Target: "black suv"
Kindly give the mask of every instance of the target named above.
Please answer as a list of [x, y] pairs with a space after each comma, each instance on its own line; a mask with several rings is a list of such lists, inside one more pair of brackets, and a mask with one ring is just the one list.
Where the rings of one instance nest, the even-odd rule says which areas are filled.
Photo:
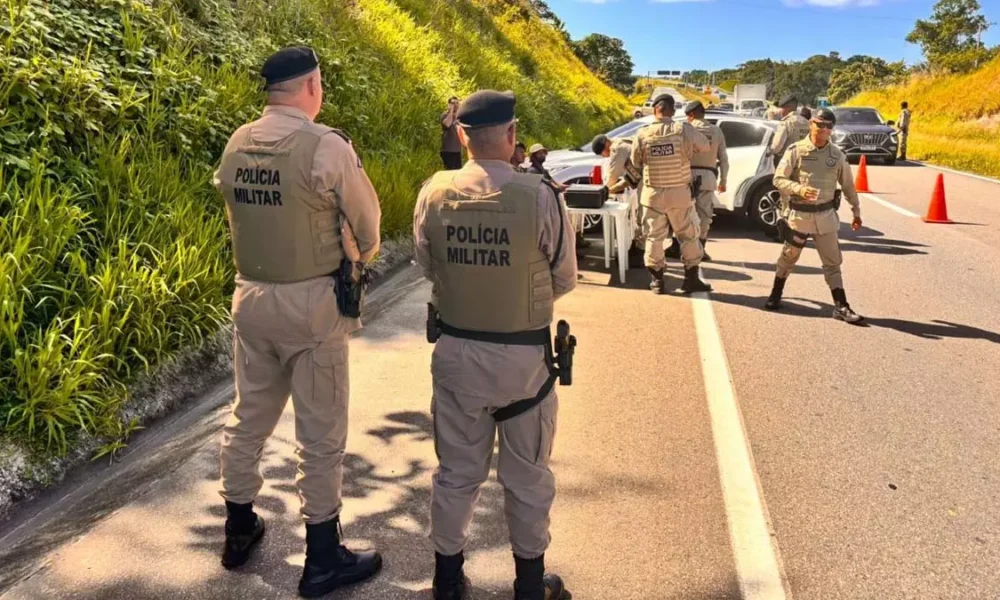
[[849, 159], [859, 159], [863, 155], [873, 158], [881, 158], [888, 166], [896, 163], [898, 144], [898, 134], [893, 127], [894, 121], [886, 122], [876, 109], [867, 107], [833, 107], [832, 110], [836, 117], [836, 122], [831, 140], [846, 153]]

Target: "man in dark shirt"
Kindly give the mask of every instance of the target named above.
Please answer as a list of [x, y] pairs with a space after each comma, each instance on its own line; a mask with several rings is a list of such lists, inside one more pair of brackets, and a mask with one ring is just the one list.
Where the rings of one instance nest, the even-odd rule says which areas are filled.
[[522, 173], [526, 173], [527, 171], [522, 165], [526, 157], [526, 148], [523, 142], [517, 141], [514, 152], [510, 160], [510, 162], [516, 172]]
[[441, 141], [441, 155], [445, 170], [453, 170], [462, 168], [462, 147], [458, 135], [456, 114], [459, 104], [458, 98], [453, 96], [449, 99], [447, 110], [442, 114], [441, 119], [442, 134]]

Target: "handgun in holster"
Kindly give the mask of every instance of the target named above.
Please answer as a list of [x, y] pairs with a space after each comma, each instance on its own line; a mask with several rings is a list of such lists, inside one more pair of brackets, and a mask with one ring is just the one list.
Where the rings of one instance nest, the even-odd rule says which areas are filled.
[[558, 370], [559, 382], [561, 386], [568, 386], [572, 385], [572, 380], [573, 358], [577, 342], [576, 337], [570, 334], [570, 325], [564, 320], [560, 320], [557, 325], [554, 343], [555, 362]]
[[702, 176], [698, 176], [694, 177], [692, 182], [690, 186], [693, 199], [697, 200], [700, 195], [702, 184]]
[[842, 190], [839, 189], [834, 192], [833, 201], [834, 210], [839, 210], [841, 204], [842, 198]]
[[428, 343], [436, 343], [440, 337], [442, 332], [441, 331], [436, 307], [432, 303], [428, 302], [427, 307], [426, 336]]
[[623, 177], [630, 188], [635, 189], [637, 188], [641, 180], [642, 175], [640, 171], [636, 169], [630, 158], [626, 158]]
[[344, 257], [340, 267], [334, 275], [335, 283], [335, 292], [338, 308], [341, 314], [350, 318], [360, 318], [365, 292], [370, 282], [370, 276], [364, 264], [359, 262], [355, 263]]

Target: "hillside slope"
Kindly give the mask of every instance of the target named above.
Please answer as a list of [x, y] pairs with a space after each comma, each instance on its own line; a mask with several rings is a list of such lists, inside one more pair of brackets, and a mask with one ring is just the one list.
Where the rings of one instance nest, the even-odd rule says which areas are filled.
[[895, 120], [899, 113], [901, 101], [908, 101], [912, 114], [908, 157], [958, 169], [1000, 178], [1000, 73], [1000, 57], [973, 73], [962, 75], [936, 76], [916, 75], [906, 84], [861, 93], [845, 104], [857, 106], [872, 106], [878, 108], [885, 118]]
[[[227, 322], [233, 270], [222, 203], [208, 181], [230, 132], [258, 115], [263, 101], [257, 71], [266, 56], [283, 45], [310, 44], [317, 49], [324, 74], [326, 102], [319, 119], [350, 134], [382, 201], [384, 236], [406, 233], [419, 184], [439, 167], [439, 116], [449, 95], [463, 96], [483, 86], [516, 91], [521, 137], [555, 147], [577, 143], [628, 118], [627, 100], [594, 77], [555, 32], [528, 10], [526, 0], [37, 0], [8, 0], [0, 14], [0, 413], [7, 443], [30, 444], [37, 450], [65, 452], [81, 434], [112, 442], [125, 436], [133, 425], [120, 422], [130, 381], [198, 345]], [[0, 464], [6, 455], [0, 439]]]

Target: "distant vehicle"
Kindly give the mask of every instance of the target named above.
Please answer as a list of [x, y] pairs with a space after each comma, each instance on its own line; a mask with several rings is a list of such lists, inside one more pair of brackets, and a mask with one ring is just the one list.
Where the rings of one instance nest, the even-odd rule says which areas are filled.
[[652, 99], [648, 100], [642, 105], [634, 108], [633, 113], [633, 117], [637, 119], [645, 116], [652, 115], [653, 113]]
[[[723, 102], [718, 105], [717, 109], [722, 112], [734, 112], [734, 107], [733, 103]], [[724, 99], [724, 96], [721, 97]]]
[[862, 155], [872, 158], [880, 158], [888, 166], [896, 163], [898, 143], [897, 131], [893, 128], [894, 122], [884, 120], [882, 116], [874, 107], [832, 107], [831, 109], [836, 117], [836, 123], [833, 130], [832, 141], [846, 153], [849, 160], [859, 160]]
[[764, 84], [737, 84], [734, 89], [733, 101], [736, 114], [743, 116], [751, 116], [754, 109], [767, 106], [766, 92], [768, 87]]
[[[758, 227], [768, 233], [774, 233], [780, 197], [772, 182], [774, 169], [770, 149], [770, 142], [777, 128], [776, 122], [745, 118], [724, 112], [711, 111], [706, 113], [706, 120], [719, 126], [725, 136], [730, 164], [727, 191], [716, 195], [720, 201], [715, 206], [716, 211], [743, 214]], [[545, 165], [555, 180], [561, 183], [588, 183], [595, 165], [602, 164], [607, 160], [592, 153], [589, 140], [576, 148], [552, 151], [548, 154]], [[640, 128], [654, 121], [653, 116], [643, 116], [606, 133], [609, 139], [634, 138]], [[584, 229], [590, 230], [600, 226], [600, 217], [584, 217]], [[683, 115], [677, 115], [674, 120], [684, 120]]]

